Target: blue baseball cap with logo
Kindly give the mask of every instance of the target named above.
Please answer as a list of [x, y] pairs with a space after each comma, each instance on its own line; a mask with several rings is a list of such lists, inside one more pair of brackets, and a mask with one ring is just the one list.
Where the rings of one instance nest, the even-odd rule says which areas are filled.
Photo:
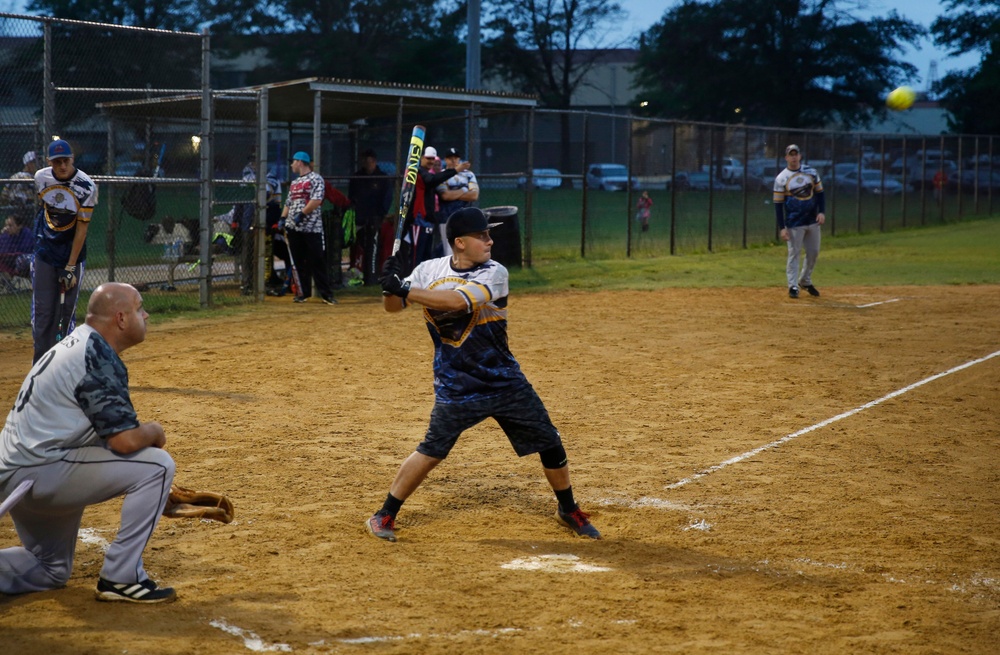
[[47, 157], [50, 160], [61, 158], [72, 157], [73, 155], [72, 149], [67, 141], [60, 139], [54, 141], [49, 144]]
[[304, 162], [302, 163], [311, 164], [311, 157], [307, 152], [303, 151], [299, 151], [292, 155], [292, 160], [298, 160]]

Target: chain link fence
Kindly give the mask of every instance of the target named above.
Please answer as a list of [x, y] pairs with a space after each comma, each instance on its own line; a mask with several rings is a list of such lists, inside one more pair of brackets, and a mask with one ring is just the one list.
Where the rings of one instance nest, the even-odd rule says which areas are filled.
[[[328, 185], [346, 196], [361, 153], [373, 149], [396, 200], [410, 129], [395, 118], [359, 118], [345, 125], [270, 121], [266, 90], [211, 90], [212, 53], [208, 36], [0, 13], [0, 208], [9, 227], [0, 236], [0, 327], [27, 328], [30, 320], [30, 229], [36, 213], [32, 175], [52, 138], [62, 137], [73, 145], [76, 165], [98, 182], [100, 198], [89, 230], [84, 295], [106, 279], [128, 282], [141, 289], [150, 308], [169, 310], [261, 301], [267, 282], [281, 282], [281, 260], [271, 257], [278, 245], [265, 228], [274, 221], [274, 187], [287, 190], [290, 154], [298, 150], [312, 152]], [[481, 188], [478, 204], [505, 218], [494, 232], [496, 259], [513, 266], [561, 258], [624, 258], [718, 251], [774, 242], [778, 236], [770, 193], [775, 175], [784, 167], [784, 146], [798, 143], [806, 161], [820, 171], [827, 194], [828, 231], [838, 235], [938, 223], [994, 213], [994, 196], [1000, 189], [1000, 158], [991, 135], [902, 136], [653, 120], [617, 113], [481, 107], [472, 104], [467, 109], [430, 111], [414, 119], [428, 127], [427, 143], [442, 152], [454, 146], [472, 163]], [[335, 285], [360, 284], [361, 242], [357, 230], [371, 230], [381, 260], [392, 237], [395, 207], [376, 225], [344, 226], [343, 207], [325, 204], [327, 262]], [[651, 203], [647, 220], [638, 210], [644, 193]]]

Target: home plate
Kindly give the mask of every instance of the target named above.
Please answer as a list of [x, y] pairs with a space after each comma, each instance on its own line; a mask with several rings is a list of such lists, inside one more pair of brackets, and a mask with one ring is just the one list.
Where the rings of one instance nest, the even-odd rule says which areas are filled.
[[578, 572], [583, 573], [612, 571], [610, 567], [598, 566], [581, 562], [578, 556], [570, 554], [551, 554], [521, 558], [517, 558], [501, 566], [502, 569], [537, 571], [563, 573], [573, 573]]

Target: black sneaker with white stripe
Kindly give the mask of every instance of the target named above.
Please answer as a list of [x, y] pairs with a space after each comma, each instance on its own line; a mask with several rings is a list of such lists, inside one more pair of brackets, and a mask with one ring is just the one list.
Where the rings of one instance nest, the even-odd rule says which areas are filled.
[[97, 601], [121, 601], [146, 604], [170, 602], [176, 600], [176, 594], [173, 588], [158, 588], [155, 582], [150, 579], [137, 583], [114, 583], [99, 577], [96, 594]]

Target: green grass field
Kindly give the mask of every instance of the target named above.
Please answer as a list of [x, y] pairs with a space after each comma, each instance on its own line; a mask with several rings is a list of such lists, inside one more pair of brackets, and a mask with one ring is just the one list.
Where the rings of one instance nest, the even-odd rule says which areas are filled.
[[[718, 192], [711, 198], [704, 192], [677, 193], [674, 210], [677, 255], [669, 255], [671, 198], [669, 191], [652, 191], [654, 209], [650, 232], [642, 233], [633, 225], [631, 257], [626, 257], [628, 220], [632, 220], [626, 194], [592, 191], [587, 194], [587, 257], [580, 258], [582, 192], [573, 189], [536, 193], [533, 198], [533, 268], [512, 271], [511, 286], [517, 291], [608, 288], [650, 289], [668, 286], [703, 287], [783, 287], [785, 246], [774, 239], [773, 209], [759, 193], [753, 195], [760, 203], [747, 210], [748, 248], [742, 248], [743, 191]], [[984, 218], [903, 228], [902, 198], [891, 199], [895, 214], [886, 214], [886, 232], [879, 232], [880, 199], [863, 197], [865, 219], [860, 233], [849, 218], [857, 206], [838, 196], [833, 228], [824, 230], [823, 250], [815, 274], [816, 285], [1000, 284], [1000, 217]], [[145, 243], [142, 236], [147, 224], [123, 215], [114, 234], [117, 267], [161, 261], [162, 247]], [[145, 303], [155, 317], [201, 310], [196, 284], [171, 293], [151, 289], [145, 293]], [[0, 329], [23, 331], [28, 327], [30, 295], [23, 293], [0, 295]], [[192, 189], [166, 187], [158, 192], [158, 215], [197, 216], [197, 197]], [[98, 210], [89, 235], [88, 268], [107, 266], [109, 237], [107, 212], [109, 202]], [[218, 311], [243, 311], [248, 300], [231, 284], [218, 286], [212, 300]], [[486, 190], [483, 206], [525, 205], [525, 192], [514, 190]], [[921, 224], [919, 197], [907, 199], [907, 225]], [[379, 295], [375, 288], [347, 288], [339, 295]], [[243, 199], [241, 190], [227, 186], [220, 195], [229, 200]], [[712, 252], [708, 251], [708, 204], [712, 202]], [[957, 198], [951, 197], [945, 211], [957, 213]], [[939, 215], [923, 218], [928, 224], [940, 221]], [[974, 207], [970, 198], [964, 198], [966, 211]], [[229, 208], [218, 204], [216, 215]]]

